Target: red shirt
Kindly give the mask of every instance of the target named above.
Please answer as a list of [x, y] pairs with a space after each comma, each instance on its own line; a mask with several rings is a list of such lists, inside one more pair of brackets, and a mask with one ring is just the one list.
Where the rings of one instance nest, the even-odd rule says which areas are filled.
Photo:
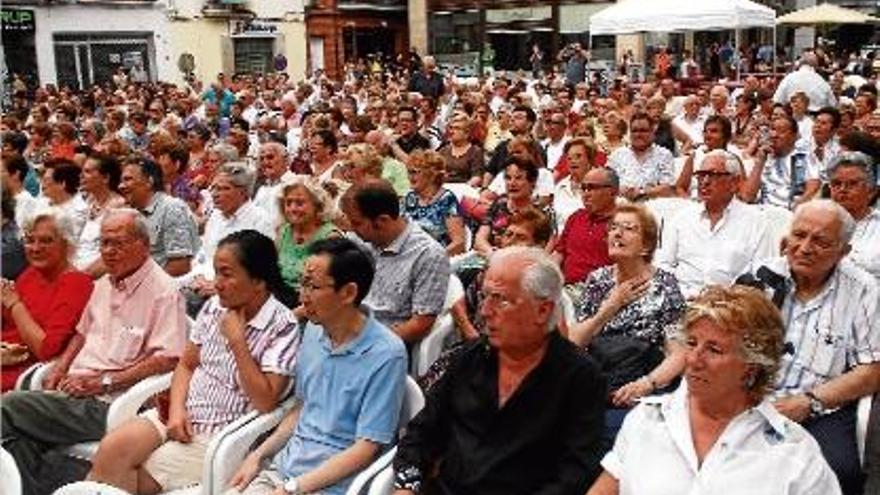
[[[16, 290], [22, 302], [34, 320], [45, 331], [45, 337], [39, 354], [30, 356], [23, 364], [2, 368], [2, 391], [13, 389], [19, 374], [35, 362], [50, 360], [61, 353], [72, 335], [93, 289], [93, 281], [88, 275], [77, 271], [69, 271], [62, 274], [54, 281], [46, 280], [39, 271], [33, 267], [28, 267], [16, 281]], [[2, 341], [23, 344], [14, 320], [8, 310], [3, 309]]]
[[581, 208], [569, 216], [555, 250], [563, 256], [562, 267], [566, 285], [582, 281], [594, 270], [611, 263], [608, 253], [607, 234], [607, 226], [608, 218], [596, 219], [591, 218], [586, 209]]

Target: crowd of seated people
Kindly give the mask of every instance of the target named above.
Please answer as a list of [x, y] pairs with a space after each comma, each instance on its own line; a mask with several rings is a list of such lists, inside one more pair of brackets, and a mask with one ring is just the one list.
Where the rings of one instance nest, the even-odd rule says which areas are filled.
[[[263, 413], [294, 403], [276, 430], [256, 444], [222, 490], [245, 493], [345, 493], [355, 476], [395, 444], [394, 489], [401, 494], [579, 494], [717, 492], [861, 495], [880, 489], [880, 402], [872, 409], [863, 445], [857, 442], [857, 403], [880, 392], [880, 210], [877, 205], [880, 134], [876, 76], [853, 86], [823, 53], [807, 51], [785, 77], [746, 77], [738, 84], [717, 80], [693, 87], [665, 77], [634, 84], [618, 80], [604, 93], [584, 82], [569, 88], [563, 74], [523, 75], [498, 73], [484, 81], [443, 77], [430, 56], [400, 75], [359, 74], [343, 85], [320, 76], [294, 82], [279, 74], [226, 76], [208, 85], [115, 81], [80, 90], [49, 85], [14, 92], [2, 118], [2, 380], [0, 444], [16, 461], [26, 495], [51, 493], [61, 484], [85, 478], [136, 493], [159, 493], [200, 483], [207, 447], [220, 431], [251, 411]], [[109, 406], [140, 382], [170, 373], [168, 395], [108, 432]], [[427, 402], [398, 439], [407, 375], [416, 371]], [[87, 470], [65, 470], [56, 448], [82, 442], [101, 442]], [[412, 365], [432, 331], [441, 335], [436, 361]]]

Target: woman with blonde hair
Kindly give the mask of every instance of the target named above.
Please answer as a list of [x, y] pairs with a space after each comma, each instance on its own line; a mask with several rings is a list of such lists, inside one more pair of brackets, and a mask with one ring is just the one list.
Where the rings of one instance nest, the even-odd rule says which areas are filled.
[[442, 245], [446, 247], [446, 253], [450, 256], [463, 253], [465, 249], [465, 228], [456, 197], [452, 192], [442, 186], [445, 180], [446, 161], [440, 153], [430, 151], [416, 151], [411, 154], [407, 167], [412, 190], [403, 198], [402, 214], [414, 221]]
[[294, 301], [298, 303], [298, 290], [300, 279], [309, 248], [314, 242], [340, 234], [332, 222], [334, 203], [330, 196], [316, 179], [296, 174], [294, 178], [284, 183], [279, 190], [279, 209], [283, 216], [283, 222], [279, 227], [277, 236], [278, 260], [282, 279], [285, 285], [295, 293]]
[[837, 479], [825, 460], [817, 442], [806, 430], [777, 411], [768, 397], [784, 350], [784, 326], [778, 310], [763, 293], [750, 287], [736, 286], [729, 288], [710, 286], [688, 304], [680, 337], [685, 346], [685, 381], [674, 393], [645, 399], [628, 415], [612, 449], [602, 460], [604, 471], [587, 493], [593, 495], [694, 493], [723, 493], [727, 495], [803, 495], [812, 494], [837, 495], [841, 493]]

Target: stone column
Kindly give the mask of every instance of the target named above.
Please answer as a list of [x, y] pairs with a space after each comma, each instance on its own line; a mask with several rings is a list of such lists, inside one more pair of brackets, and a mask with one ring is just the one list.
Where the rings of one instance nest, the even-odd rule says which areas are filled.
[[408, 8], [409, 46], [416, 48], [419, 54], [423, 56], [428, 53], [428, 27], [427, 0], [407, 0]]

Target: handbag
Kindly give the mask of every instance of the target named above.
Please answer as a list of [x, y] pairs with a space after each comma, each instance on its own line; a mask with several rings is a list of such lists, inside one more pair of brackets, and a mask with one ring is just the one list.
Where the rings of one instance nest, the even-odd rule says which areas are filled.
[[606, 377], [609, 392], [613, 392], [624, 385], [640, 378], [647, 374], [663, 361], [664, 355], [659, 347], [647, 341], [631, 336], [618, 334], [614, 335], [600, 334], [593, 338], [588, 348], [588, 353], [599, 363], [602, 374]]

